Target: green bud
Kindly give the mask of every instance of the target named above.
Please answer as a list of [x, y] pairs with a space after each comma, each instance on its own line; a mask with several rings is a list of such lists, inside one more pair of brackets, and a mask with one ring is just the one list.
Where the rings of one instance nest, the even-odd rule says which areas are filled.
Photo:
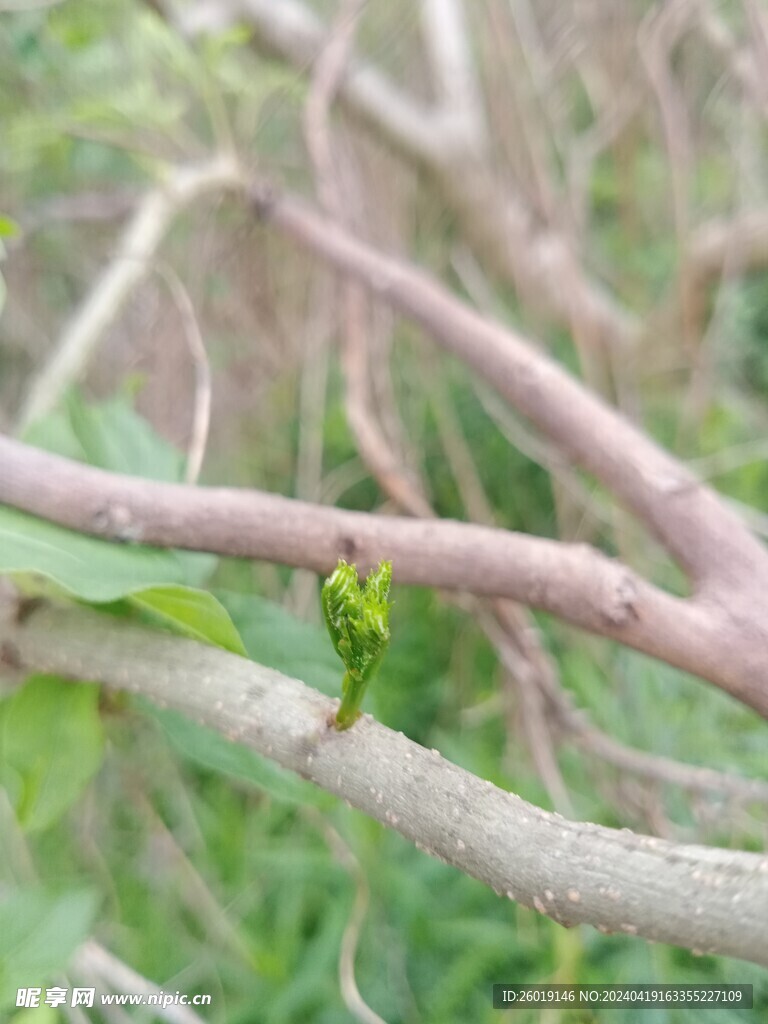
[[390, 603], [388, 599], [392, 576], [392, 562], [381, 562], [377, 570], [370, 573], [362, 588], [359, 584], [356, 567], [340, 560], [335, 570], [325, 582], [322, 591], [322, 603], [325, 620], [334, 648], [344, 664], [346, 670], [342, 685], [342, 703], [336, 718], [337, 728], [346, 729], [359, 717], [359, 708], [367, 685], [379, 666], [389, 644], [389, 615]]

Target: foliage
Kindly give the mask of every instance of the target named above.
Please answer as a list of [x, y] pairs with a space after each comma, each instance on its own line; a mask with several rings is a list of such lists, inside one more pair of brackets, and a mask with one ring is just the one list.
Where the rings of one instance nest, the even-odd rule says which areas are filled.
[[15, 1002], [16, 992], [22, 978], [25, 986], [43, 985], [64, 965], [82, 942], [88, 937], [96, 916], [97, 898], [93, 891], [72, 888], [62, 894], [36, 885], [28, 885], [17, 888], [0, 902], [0, 1007], [8, 1007]]
[[[327, 1021], [343, 1019], [333, 966], [349, 910], [352, 882], [333, 860], [308, 809], [314, 807], [345, 837], [371, 881], [373, 902], [359, 958], [359, 980], [369, 1000], [391, 1019], [408, 1019], [413, 1001], [429, 1010], [422, 1020], [490, 1019], [486, 989], [504, 976], [535, 980], [557, 969], [556, 926], [520, 908], [510, 909], [480, 885], [423, 856], [398, 837], [342, 807], [337, 800], [182, 716], [146, 705], [120, 703], [99, 717], [97, 688], [37, 676], [1, 703], [2, 783], [14, 807], [17, 825], [50, 879], [71, 878], [63, 895], [18, 894], [14, 899], [33, 901], [0, 905], [9, 914], [56, 922], [62, 905], [70, 917], [67, 931], [40, 924], [33, 947], [23, 944], [0, 959], [7, 978], [6, 1005], [19, 982], [51, 978], [85, 934], [95, 911], [95, 891], [80, 897], [90, 873], [77, 866], [77, 825], [97, 807], [97, 836], [108, 866], [109, 887], [100, 894], [127, 930], [122, 955], [150, 976], [164, 978], [196, 962], [210, 962], [192, 989], [226, 992], [212, 1020], [245, 1021], [254, 1003], [267, 1007], [263, 1020], [285, 1024], [299, 1014]], [[132, 615], [247, 655], [329, 692], [338, 693], [338, 663], [324, 633], [257, 595], [217, 590], [217, 596], [178, 583], [179, 562], [148, 562], [140, 545], [113, 547], [51, 527], [43, 542], [10, 559], [22, 536], [50, 526], [34, 520], [17, 524], [12, 544], [0, 545], [1, 570], [26, 571], [23, 581], [34, 590], [38, 573], [56, 581], [58, 595], [99, 602], [112, 614]], [[422, 742], [440, 745], [455, 760], [534, 799], [545, 800], [519, 757], [512, 776], [498, 769], [504, 750], [503, 734], [489, 720], [464, 729], [460, 738], [444, 724], [488, 694], [477, 686], [491, 664], [479, 638], [470, 630], [454, 653], [463, 667], [443, 659], [434, 639], [452, 631], [436, 624], [446, 616], [430, 594], [403, 594], [403, 612], [384, 686], [375, 688], [377, 712], [397, 726], [398, 716], [418, 714]], [[114, 456], [125, 470], [151, 472], [170, 465], [164, 447], [120, 400], [89, 408], [71, 398], [76, 423], [88, 416], [92, 451], [108, 452], [115, 424], [145, 438], [139, 449]], [[574, 972], [557, 980], [602, 980], [607, 957], [617, 958], [610, 938], [573, 938]], [[678, 981], [682, 964], [692, 977], [729, 979], [726, 968], [678, 956], [643, 966], [643, 977]], [[154, 835], [166, 835], [177, 852], [148, 876], [140, 866]], [[233, 916], [211, 892], [231, 893], [241, 906]], [[111, 554], [136, 562], [135, 570], [117, 572]], [[633, 977], [629, 960], [610, 975]], [[585, 813], [600, 818], [600, 807], [587, 800]], [[72, 420], [60, 413], [60, 441]], [[212, 929], [219, 949], [210, 963]], [[175, 882], [180, 863], [189, 882]], [[590, 678], [587, 664], [572, 677]], [[206, 897], [192, 896], [201, 884]]]
[[[424, 855], [397, 836], [253, 753], [174, 713], [52, 677], [35, 677], [0, 701], [0, 1015], [8, 1019], [17, 985], [47, 984], [60, 975], [79, 942], [94, 933], [132, 967], [170, 988], [214, 994], [209, 1020], [222, 1024], [347, 1021], [337, 982], [338, 954], [355, 896], [355, 882], [325, 841], [331, 826], [351, 851], [371, 891], [356, 964], [358, 988], [389, 1024], [491, 1022], [490, 985], [500, 981], [755, 981], [757, 1014], [768, 1009], [766, 980], [752, 967], [580, 929], [567, 932]], [[4, 176], [0, 236], [9, 252], [22, 238], [28, 263], [10, 283], [0, 355], [0, 397], [10, 404], [16, 380], [28, 375], [113, 246], [116, 227], [48, 222], [40, 233], [26, 226], [50, 199], [142, 185], [165, 160], [192, 160], [233, 135], [244, 156], [278, 168], [292, 187], [307, 188], [299, 121], [305, 80], [254, 50], [242, 25], [194, 43], [133, 0], [88, 0], [4, 15], [0, 21], [0, 169]], [[337, 696], [340, 666], [319, 620], [320, 592], [304, 602], [289, 570], [145, 548], [133, 536], [115, 546], [0, 507], [0, 569], [29, 594], [84, 603], [237, 652]], [[194, 287], [219, 388], [207, 482], [237, 481], [292, 492], [299, 462], [303, 348], [312, 342], [322, 289], [305, 265], [225, 205], [198, 220], [175, 231], [162, 253]], [[522, 710], [484, 635], [467, 615], [428, 590], [400, 588], [392, 614], [393, 642], [369, 699], [376, 718], [488, 779], [544, 806], [550, 805], [518, 727]], [[498, 524], [551, 537], [561, 532], [613, 550], [615, 511], [594, 487], [576, 503], [576, 521], [557, 522], [552, 489], [569, 490], [526, 453], [525, 426], [501, 419], [461, 368], [431, 362], [412, 327], [392, 326], [392, 400], [404, 418], [399, 452], [420, 472], [438, 515], [462, 519], [470, 515], [454, 457], [462, 440], [473, 451], [479, 484]], [[764, 723], [713, 690], [638, 655], [593, 642], [540, 616], [536, 623], [573, 699], [604, 729], [641, 749], [766, 778]], [[739, 447], [764, 429], [768, 373], [765, 277], [757, 275], [727, 288], [712, 324], [713, 394], [693, 432], [684, 430], [692, 373], [664, 329], [648, 341], [627, 398], [659, 440], [696, 458]], [[588, 197], [593, 262], [619, 295], [641, 312], [653, 307], [673, 277], [677, 241], [670, 228], [667, 162], [660, 144], [629, 127], [616, 153], [608, 148], [595, 162]], [[134, 411], [136, 404], [165, 425], [179, 370], [169, 355], [179, 330], [153, 334], [150, 289], [129, 313], [131, 331], [148, 339], [132, 356], [141, 367], [170, 364], [156, 389], [94, 402], [75, 395], [26, 435], [31, 443], [99, 467], [172, 482], [182, 479], [185, 457]], [[736, 817], [719, 801], [633, 787], [600, 763], [566, 748], [558, 757], [579, 818], [647, 829], [648, 816], [666, 816], [677, 837], [758, 846], [762, 824], [747, 811]], [[495, 314], [514, 325], [529, 318], [514, 288], [459, 272], [463, 248], [443, 200], [420, 174], [391, 173], [381, 151], [357, 140], [355, 159], [378, 168], [401, 202], [379, 195], [366, 213], [390, 227], [406, 224], [417, 256], [474, 302], [488, 291]], [[342, 375], [332, 358], [322, 424], [322, 499], [365, 511], [380, 506], [385, 496], [361, 467], [345, 414]], [[414, 5], [393, 2], [367, 13], [362, 40], [403, 81], [423, 81], [423, 67], [401, 67], [389, 43], [415, 27]], [[759, 507], [768, 492], [766, 460], [753, 455], [715, 477], [727, 494]], [[700, 202], [718, 203], [733, 192], [718, 144], [694, 171]], [[580, 361], [570, 339], [530, 318], [542, 343], [576, 372]], [[573, 87], [574, 129], [590, 130], [590, 96]], [[656, 1024], [700, 1021], [705, 1015], [675, 1010], [643, 1016]], [[108, 352], [90, 393], [103, 394], [115, 385]], [[17, 1013], [16, 1024], [60, 1024], [60, 1013]], [[718, 1024], [744, 1020], [736, 1011], [718, 1010]], [[561, 1015], [562, 1024], [588, 1024], [595, 1016]], [[627, 527], [629, 553], [646, 552]], [[30, 296], [28, 308], [12, 308], [16, 293]], [[665, 578], [652, 550], [649, 571]]]

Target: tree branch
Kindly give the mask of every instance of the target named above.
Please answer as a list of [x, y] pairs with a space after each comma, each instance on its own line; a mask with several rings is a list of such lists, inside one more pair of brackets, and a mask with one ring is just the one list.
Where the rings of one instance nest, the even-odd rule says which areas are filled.
[[329, 724], [337, 703], [293, 679], [223, 651], [88, 611], [41, 607], [19, 623], [0, 623], [0, 646], [26, 669], [101, 681], [111, 688], [128, 690], [175, 709], [270, 758], [334, 794], [434, 855], [525, 906], [532, 906], [563, 924], [589, 923], [604, 931], [615, 931], [721, 955], [735, 956], [768, 966], [768, 858], [755, 854], [683, 845], [590, 824], [572, 822], [531, 805], [460, 768], [367, 717], [343, 734]]
[[768, 645], [759, 600], [748, 619], [705, 599], [699, 602], [675, 598], [642, 579], [625, 566], [586, 545], [568, 544], [493, 528], [446, 520], [422, 521], [331, 508], [254, 490], [184, 486], [114, 474], [65, 459], [0, 436], [0, 501], [81, 532], [116, 540], [133, 540], [155, 546], [207, 551], [238, 557], [258, 558], [328, 574], [342, 556], [366, 570], [383, 558], [394, 560], [396, 581], [509, 598], [549, 612], [585, 630], [614, 639], [709, 680], [768, 717]]
[[381, 254], [296, 197], [278, 194], [263, 184], [251, 189], [255, 209], [268, 223], [366, 287], [377, 297], [420, 324], [440, 346], [453, 354], [483, 377], [557, 445], [561, 452], [593, 474], [636, 514], [691, 576], [700, 589], [739, 589], [757, 572], [768, 580], [768, 554], [737, 516], [692, 473], [513, 330], [480, 315], [454, 296], [431, 275], [401, 260]]
[[[466, 105], [430, 108], [405, 93], [369, 63], [355, 58], [340, 85], [339, 97], [352, 112], [408, 158], [427, 168], [455, 211], [472, 246], [532, 304], [570, 329], [575, 314], [591, 339], [620, 347], [631, 345], [639, 336], [639, 322], [598, 282], [589, 278], [565, 233], [541, 224], [524, 199], [494, 170], [478, 117], [467, 117]], [[300, 0], [238, 0], [227, 5], [203, 0], [178, 16], [179, 27], [189, 34], [222, 29], [240, 17], [252, 26], [261, 44], [304, 74], [327, 39], [327, 28]]]

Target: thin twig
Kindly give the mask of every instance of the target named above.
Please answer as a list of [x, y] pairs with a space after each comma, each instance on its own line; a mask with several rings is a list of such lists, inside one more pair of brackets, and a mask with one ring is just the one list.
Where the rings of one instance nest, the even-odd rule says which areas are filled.
[[195, 382], [192, 423], [190, 430], [184, 479], [185, 483], [192, 484], [197, 482], [205, 455], [210, 423], [212, 384], [209, 360], [194, 308], [188, 292], [175, 270], [166, 263], [154, 264], [154, 269], [162, 278], [170, 290], [180, 315], [188, 350], [193, 362]]
[[464, 149], [470, 149], [478, 153], [486, 152], [488, 147], [488, 132], [477, 74], [472, 55], [471, 35], [467, 21], [463, 0], [420, 0], [421, 28], [439, 103], [438, 118], [452, 124], [457, 143]]
[[[498, 600], [485, 604], [475, 601], [475, 614], [481, 627], [496, 650], [508, 678], [515, 682], [520, 698], [523, 728], [532, 760], [556, 810], [567, 815], [573, 815], [573, 807], [557, 761], [552, 734], [541, 692], [537, 669], [526, 648], [530, 646], [526, 613], [511, 602]], [[433, 386], [433, 407], [444, 451], [465, 507], [474, 521], [494, 526], [495, 517], [457, 418], [445, 394], [436, 394]]]
[[336, 18], [324, 46], [317, 59], [312, 76], [311, 86], [304, 109], [304, 136], [316, 176], [321, 205], [335, 216], [341, 218], [343, 210], [334, 176], [334, 158], [328, 125], [330, 110], [346, 69], [353, 44], [359, 16], [365, 5], [366, 0], [340, 0]]
[[724, 584], [728, 576], [738, 587], [753, 579], [756, 565], [768, 572], [768, 555], [746, 528], [707, 487], [700, 484], [686, 468], [530, 344], [529, 339], [472, 311], [427, 273], [406, 262], [382, 255], [306, 204], [289, 196], [279, 196], [262, 182], [251, 189], [253, 208], [275, 228], [351, 277], [420, 325], [437, 343], [483, 377], [556, 443], [562, 452], [599, 478], [651, 529], [702, 590]]
[[317, 827], [321, 829], [332, 852], [354, 881], [355, 897], [351, 912], [343, 933], [339, 961], [339, 977], [341, 993], [348, 1011], [362, 1024], [387, 1024], [384, 1020], [369, 1007], [360, 994], [355, 977], [355, 961], [363, 924], [367, 913], [370, 900], [370, 892], [367, 880], [359, 861], [350, 847], [335, 828], [314, 807], [306, 806], [303, 810], [304, 815]]
[[232, 157], [221, 155], [203, 164], [177, 168], [167, 172], [161, 184], [147, 192], [118, 241], [115, 255], [99, 277], [90, 292], [65, 329], [50, 358], [32, 384], [18, 416], [17, 431], [22, 432], [34, 421], [42, 417], [56, 404], [60, 397], [83, 373], [106, 331], [116, 318], [132, 292], [149, 271], [153, 257], [179, 211], [205, 193], [237, 187], [241, 181], [240, 171]]
[[[157, 996], [161, 993], [161, 988], [134, 970], [95, 941], [87, 941], [79, 949], [75, 955], [72, 965], [73, 973], [97, 983], [99, 987], [106, 986], [113, 992]], [[177, 1004], [165, 1005], [161, 997], [153, 1008], [154, 1015], [171, 1024], [204, 1024], [204, 1020], [187, 1005]]]
[[[543, 229], [525, 200], [497, 174], [490, 161], [452, 111], [426, 108], [418, 99], [407, 94], [370, 64], [355, 58], [339, 86], [339, 98], [396, 149], [429, 170], [451, 206], [455, 210], [473, 247], [540, 309], [557, 320], [569, 322], [574, 308], [578, 306], [581, 322], [589, 325], [589, 333], [621, 349], [632, 344], [640, 334], [637, 318], [577, 265], [568, 240], [556, 231]], [[298, 0], [249, 0], [241, 11], [263, 43], [301, 72], [311, 65], [328, 32], [311, 10]], [[195, 19], [195, 9], [211, 10], [206, 1], [179, 18], [183, 29], [206, 30], [206, 18]], [[214, 10], [214, 23], [221, 27], [235, 16], [231, 10], [228, 19]], [[566, 274], [576, 290], [572, 295], [561, 287]]]

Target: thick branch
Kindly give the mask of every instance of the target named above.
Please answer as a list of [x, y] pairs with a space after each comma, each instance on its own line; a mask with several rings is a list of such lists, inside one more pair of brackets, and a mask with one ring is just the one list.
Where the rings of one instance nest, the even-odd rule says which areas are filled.
[[513, 330], [487, 319], [467, 306], [430, 275], [405, 262], [379, 253], [300, 200], [257, 187], [253, 192], [256, 207], [269, 223], [365, 286], [379, 298], [419, 323], [441, 347], [451, 352], [488, 381], [570, 458], [593, 474], [636, 514], [699, 584], [740, 588], [757, 573], [768, 580], [768, 555], [739, 518], [711, 490], [697, 480], [692, 473]]
[[508, 598], [550, 612], [583, 629], [612, 638], [711, 681], [768, 717], [768, 649], [758, 601], [753, 619], [742, 622], [717, 605], [676, 599], [648, 583], [620, 563], [585, 545], [567, 544], [503, 530], [446, 520], [425, 521], [355, 512], [313, 504], [254, 490], [198, 487], [162, 483], [113, 474], [38, 450], [6, 437], [0, 437], [0, 501], [79, 531], [114, 540], [136, 540], [150, 545], [208, 551], [239, 557], [259, 558], [328, 574], [341, 556], [367, 569], [383, 558], [394, 560], [396, 581]]
[[419, 848], [493, 887], [497, 892], [566, 924], [589, 923], [604, 931], [615, 931], [768, 965], [768, 857], [699, 846], [675, 845], [658, 839], [567, 820], [537, 808], [365, 717], [348, 732], [338, 733], [329, 723], [337, 703], [297, 681], [218, 649], [152, 631], [88, 611], [43, 608], [31, 613], [22, 624], [0, 624], [0, 647], [7, 658], [28, 669], [102, 681], [111, 688], [128, 689], [181, 712], [293, 770], [416, 843]]
[[512, 597], [558, 615], [591, 631], [613, 635], [647, 629], [641, 622], [652, 614], [645, 604], [663, 601], [658, 614], [672, 616], [684, 603], [646, 584], [621, 564], [584, 545], [572, 545], [493, 528], [447, 520], [423, 522], [414, 519], [354, 512], [305, 502], [255, 490], [199, 487], [164, 483], [111, 473], [39, 450], [0, 435], [0, 501], [78, 531], [118, 541], [128, 539], [156, 546], [209, 551], [239, 557], [257, 558], [328, 573], [340, 556], [356, 561], [362, 569], [372, 567], [382, 558], [393, 559], [398, 582]]

